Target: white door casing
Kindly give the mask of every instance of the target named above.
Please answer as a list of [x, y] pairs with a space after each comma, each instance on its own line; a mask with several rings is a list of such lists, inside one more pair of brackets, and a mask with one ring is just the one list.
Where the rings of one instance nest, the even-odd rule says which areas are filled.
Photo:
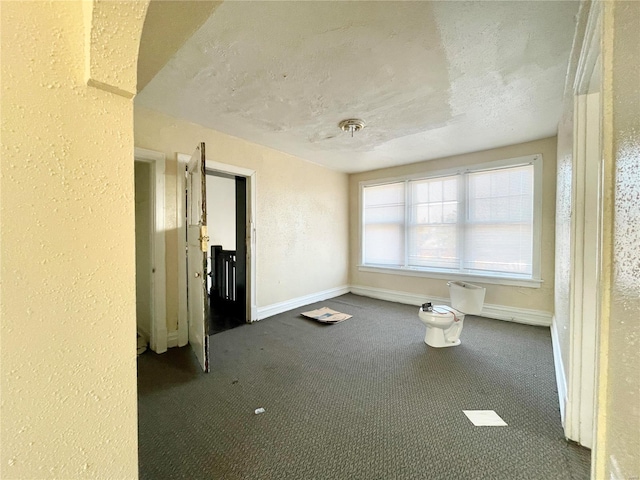
[[188, 336], [189, 342], [202, 368], [206, 373], [210, 370], [209, 357], [208, 318], [208, 299], [206, 278], [208, 241], [206, 219], [206, 197], [205, 156], [205, 144], [201, 142], [187, 164], [187, 260]]
[[246, 317], [250, 323], [257, 320], [256, 253], [256, 190], [257, 186], [256, 171], [244, 168], [209, 160], [205, 163], [207, 172], [214, 172], [246, 178], [247, 184], [247, 191], [246, 238], [246, 264], [247, 268], [246, 277], [246, 304], [247, 306]]
[[599, 287], [601, 268], [601, 225], [603, 208], [602, 191], [601, 119], [600, 6], [597, 2], [591, 4], [574, 85], [574, 131], [572, 195], [570, 299], [569, 323], [570, 333], [569, 364], [567, 379], [567, 399], [565, 417], [565, 436], [588, 448], [592, 447], [594, 437], [597, 351], [599, 324]]
[[565, 432], [567, 437], [590, 449], [593, 441], [596, 346], [596, 330], [598, 319], [598, 285], [600, 249], [599, 215], [601, 211], [599, 164], [599, 143], [600, 93], [576, 96], [575, 127], [574, 183], [572, 222], [572, 258], [570, 300], [570, 343]]
[[134, 151], [134, 160], [147, 163], [152, 167], [152, 193], [151, 197], [153, 214], [152, 218], [151, 255], [153, 264], [152, 273], [151, 301], [150, 336], [149, 341], [151, 350], [157, 353], [164, 353], [167, 349], [166, 295], [165, 229], [165, 157], [163, 153], [136, 147]]

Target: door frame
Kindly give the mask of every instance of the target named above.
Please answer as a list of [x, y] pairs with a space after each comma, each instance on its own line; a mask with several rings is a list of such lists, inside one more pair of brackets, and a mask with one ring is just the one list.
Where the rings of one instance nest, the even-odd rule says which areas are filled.
[[[247, 308], [246, 314], [249, 323], [257, 320], [256, 244], [256, 194], [257, 188], [256, 171], [249, 169], [206, 159], [205, 170], [235, 176], [246, 177], [247, 185], [247, 264], [247, 296], [246, 300]], [[178, 172], [176, 182], [177, 214], [178, 252], [186, 252], [186, 198], [185, 194], [186, 188], [185, 166], [191, 156], [177, 152], [176, 156]], [[186, 259], [179, 257], [178, 266], [178, 346], [185, 346], [188, 342], [187, 303], [187, 282]]]
[[566, 437], [588, 448], [592, 448], [594, 439], [597, 380], [597, 349], [600, 320], [599, 289], [602, 246], [601, 225], [603, 213], [602, 179], [601, 121], [600, 34], [601, 30], [600, 17], [601, 7], [597, 4], [591, 4], [573, 87], [574, 98], [573, 155], [571, 238], [570, 306], [569, 317], [570, 339], [566, 406], [564, 428]]
[[151, 197], [152, 225], [152, 234], [150, 240], [151, 258], [153, 263], [151, 292], [152, 302], [150, 325], [150, 337], [149, 342], [151, 350], [157, 353], [164, 353], [167, 349], [166, 296], [165, 223], [165, 153], [134, 147], [134, 161], [148, 163], [151, 169], [152, 187]]
[[571, 225], [572, 235], [571, 247], [570, 298], [570, 329], [569, 368], [565, 422], [565, 436], [588, 448], [592, 448], [594, 422], [596, 373], [597, 335], [600, 309], [598, 300], [600, 271], [601, 245], [600, 223], [602, 216], [602, 178], [600, 174], [600, 92], [575, 96], [574, 133], [573, 212]]

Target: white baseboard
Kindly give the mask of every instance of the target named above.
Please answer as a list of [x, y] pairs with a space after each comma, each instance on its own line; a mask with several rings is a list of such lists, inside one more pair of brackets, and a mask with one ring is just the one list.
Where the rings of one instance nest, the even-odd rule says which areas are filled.
[[[548, 312], [490, 304], [485, 304], [480, 315], [484, 317], [536, 326], [542, 326], [551, 327], [552, 314]], [[418, 306], [428, 301], [437, 304], [449, 305], [449, 298], [437, 297], [383, 289], [371, 287], [352, 285], [350, 289], [352, 293], [359, 295], [400, 303]]]
[[308, 295], [291, 299], [286, 301], [273, 304], [263, 307], [258, 307], [257, 312], [257, 320], [261, 320], [265, 318], [303, 306], [338, 296], [349, 293], [350, 288], [346, 285], [334, 288]]
[[536, 326], [550, 327], [552, 322], [552, 314], [549, 312], [537, 310], [520, 308], [490, 304], [485, 304], [482, 310], [481, 316], [501, 320]]
[[446, 304], [449, 299], [445, 299], [437, 297], [427, 297], [420, 295], [404, 292], [389, 290], [363, 286], [351, 285], [350, 289], [351, 293], [358, 295], [404, 304], [419, 306], [428, 301], [439, 304]]
[[551, 335], [556, 379], [561, 417], [563, 427], [566, 427], [565, 419], [566, 407], [568, 396], [567, 384], [562, 359], [555, 317], [550, 329], [551, 331]]
[[170, 348], [177, 347], [178, 345], [178, 339], [179, 333], [178, 335], [178, 330], [174, 330], [167, 333], [167, 347]]

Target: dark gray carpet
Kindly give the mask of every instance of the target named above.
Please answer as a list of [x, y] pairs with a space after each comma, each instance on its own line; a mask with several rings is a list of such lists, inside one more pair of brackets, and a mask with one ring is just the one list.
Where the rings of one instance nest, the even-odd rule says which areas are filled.
[[[157, 355], [149, 351], [138, 358], [140, 479], [152, 479], [585, 479], [589, 478], [589, 451], [565, 441], [560, 421], [549, 329], [467, 316], [460, 346], [436, 350], [423, 344], [425, 326], [418, 320], [416, 307], [375, 300], [349, 294], [212, 336], [212, 374], [202, 374], [188, 347]], [[300, 317], [298, 313], [323, 306], [354, 315], [338, 325], [325, 325]], [[461, 411], [469, 409], [493, 409], [508, 423], [509, 427], [474, 427]], [[266, 413], [254, 415], [257, 407], [266, 408]]]

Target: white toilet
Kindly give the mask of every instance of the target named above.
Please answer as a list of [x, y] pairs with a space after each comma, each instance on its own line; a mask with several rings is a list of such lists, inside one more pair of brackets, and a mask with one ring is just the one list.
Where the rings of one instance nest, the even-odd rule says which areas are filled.
[[448, 285], [452, 307], [442, 305], [432, 306], [425, 304], [419, 310], [419, 318], [426, 326], [425, 342], [428, 346], [439, 348], [459, 345], [465, 314], [480, 314], [483, 306], [486, 289], [479, 286], [464, 282], [457, 282], [449, 281]]

